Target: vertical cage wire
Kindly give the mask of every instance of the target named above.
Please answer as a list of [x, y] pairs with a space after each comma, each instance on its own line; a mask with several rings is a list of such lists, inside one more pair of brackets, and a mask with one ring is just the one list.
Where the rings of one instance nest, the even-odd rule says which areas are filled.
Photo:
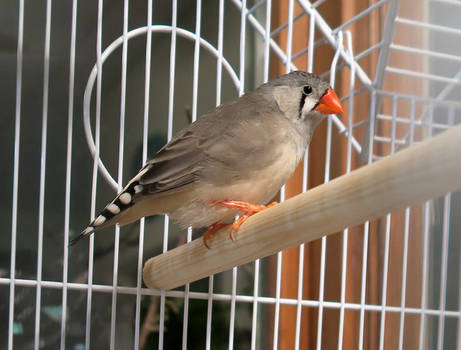
[[[67, 305], [68, 291], [67, 287], [68, 277], [68, 258], [69, 248], [68, 250], [70, 227], [70, 207], [71, 187], [72, 165], [72, 140], [74, 117], [73, 109], [74, 105], [75, 64], [76, 44], [76, 31], [77, 9], [77, 1], [73, 0], [72, 5], [72, 16], [71, 33], [70, 42], [71, 40], [69, 59], [69, 86], [68, 109], [68, 123], [67, 134], [66, 157], [66, 170], [65, 199], [64, 223], [63, 268], [63, 272], [62, 279], [63, 283], [62, 300], [62, 319], [67, 320]], [[64, 350], [66, 346], [66, 322], [61, 322], [60, 349]]]
[[[339, 325], [338, 344], [338, 349], [342, 349], [343, 345], [344, 319], [344, 315], [345, 311], [344, 306], [346, 295], [347, 258], [349, 230], [346, 228], [343, 232], [341, 271], [341, 293], [340, 300], [341, 304]], [[348, 108], [348, 128], [347, 139], [346, 162], [346, 174], [350, 172], [352, 167], [352, 140], [351, 142], [353, 121], [354, 103], [355, 75], [355, 70], [354, 66], [351, 66], [349, 80], [349, 96], [350, 96]], [[351, 58], [353, 58], [352, 37], [350, 32], [345, 33], [347, 40], [347, 51]]]
[[14, 142], [13, 195], [12, 193], [11, 235], [10, 270], [9, 306], [8, 329], [8, 349], [13, 349], [14, 306], [15, 286], [16, 247], [17, 233], [18, 205], [18, 195], [20, 143], [21, 110], [22, 84], [23, 61], [24, 15], [24, 0], [19, 1], [18, 29], [16, 71], [16, 79], [15, 124], [14, 131], [15, 135]]
[[34, 349], [39, 349], [40, 312], [41, 310], [41, 290], [42, 268], [43, 246], [44, 211], [45, 195], [45, 176], [47, 152], [48, 115], [49, 84], [50, 54], [51, 19], [51, 0], [48, 0], [46, 6], [46, 34], [44, 52], [43, 86], [42, 128], [40, 164], [40, 183], [39, 206], [38, 238], [37, 259], [37, 276], [36, 299], [35, 322]]
[[[124, 10], [123, 15], [124, 19], [123, 24], [123, 36], [122, 59], [121, 87], [120, 100], [120, 116], [119, 139], [118, 162], [118, 170], [117, 168], [118, 177], [117, 181], [118, 185], [117, 192], [121, 191], [123, 187], [123, 172], [124, 150], [125, 124], [126, 85], [127, 65], [127, 57], [128, 43], [126, 37], [128, 29], [128, 0], [124, 0]], [[118, 283], [119, 253], [120, 235], [120, 228], [117, 224], [115, 228], [113, 269], [112, 286], [113, 287], [111, 305], [111, 315], [110, 338], [110, 348], [115, 349], [115, 333], [116, 321], [117, 299], [117, 294], [116, 290]]]
[[[102, 64], [101, 60], [102, 44], [102, 28], [103, 6], [103, 0], [98, 0], [97, 23], [96, 53], [97, 75], [96, 99], [95, 132], [95, 155], [93, 165], [91, 195], [91, 206], [90, 221], [95, 218], [96, 210], [97, 182], [98, 176], [98, 160], [100, 156], [100, 135], [101, 113], [102, 77]], [[87, 305], [86, 310], [85, 337], [85, 348], [90, 349], [91, 326], [93, 291], [93, 277], [94, 255], [94, 234], [90, 238], [89, 248], [88, 277]]]

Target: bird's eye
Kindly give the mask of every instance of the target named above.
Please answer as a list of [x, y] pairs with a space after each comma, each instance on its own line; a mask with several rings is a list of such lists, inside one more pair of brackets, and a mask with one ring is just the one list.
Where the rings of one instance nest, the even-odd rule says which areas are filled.
[[313, 90], [311, 86], [309, 85], [307, 85], [303, 87], [303, 94], [308, 95], [310, 95], [311, 94]]

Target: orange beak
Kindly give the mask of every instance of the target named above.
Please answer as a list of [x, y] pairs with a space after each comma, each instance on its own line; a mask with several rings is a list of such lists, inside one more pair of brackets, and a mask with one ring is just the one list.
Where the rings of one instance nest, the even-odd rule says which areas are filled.
[[344, 113], [342, 106], [339, 99], [333, 90], [330, 87], [322, 97], [319, 104], [314, 109], [324, 114], [340, 114]]

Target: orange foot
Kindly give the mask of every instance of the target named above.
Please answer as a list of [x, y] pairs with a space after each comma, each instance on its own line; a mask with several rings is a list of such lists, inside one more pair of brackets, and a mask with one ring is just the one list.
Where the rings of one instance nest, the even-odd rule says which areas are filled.
[[243, 211], [243, 215], [242, 215], [236, 220], [232, 224], [229, 232], [229, 236], [232, 241], [235, 241], [234, 233], [237, 233], [239, 230], [241, 225], [251, 216], [259, 212], [278, 204], [277, 202], [273, 202], [266, 206], [262, 205], [256, 205], [245, 202], [237, 201], [217, 201], [213, 203], [215, 204]]
[[217, 223], [213, 223], [203, 236], [203, 242], [205, 246], [209, 249], [211, 249], [210, 248], [207, 242], [214, 234], [222, 228], [228, 225], [229, 224], [216, 222]]

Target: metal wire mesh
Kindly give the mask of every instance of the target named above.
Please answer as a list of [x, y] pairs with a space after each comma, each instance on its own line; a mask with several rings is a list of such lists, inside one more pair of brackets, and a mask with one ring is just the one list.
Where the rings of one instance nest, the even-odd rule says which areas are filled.
[[[172, 291], [149, 290], [141, 284], [142, 261], [192, 239], [193, 231], [182, 232], [166, 216], [140, 220], [138, 224], [99, 234], [73, 249], [68, 248], [69, 237], [77, 233], [156, 150], [172, 137], [173, 133], [212, 107], [233, 98], [269, 79], [277, 61], [288, 73], [300, 64], [340, 86], [347, 112], [342, 119], [330, 115], [326, 126], [323, 182], [417, 143], [460, 122], [460, 49], [454, 44], [461, 32], [456, 14], [461, 4], [453, 0], [424, 1], [416, 11], [406, 10], [417, 2], [409, 0], [385, 0], [357, 3], [335, 27], [327, 21], [333, 1], [288, 0], [286, 19], [277, 22], [276, 1], [221, 0], [215, 4], [147, 1], [144, 5], [128, 0], [118, 3], [75, 0], [65, 4], [50, 0], [28, 4], [22, 0], [7, 6], [4, 28], [6, 46], [0, 52], [4, 61], [4, 107], [13, 118], [5, 122], [2, 159], [6, 169], [1, 178], [7, 190], [1, 222], [5, 232], [0, 287], [3, 298], [3, 345], [8, 348], [149, 348], [217, 348], [242, 349], [283, 348], [281, 312], [294, 307], [294, 349], [304, 348], [306, 333], [317, 349], [330, 347], [330, 338], [338, 349], [345, 347], [345, 333], [353, 335], [357, 348], [461, 348], [460, 223], [456, 215], [461, 199], [456, 193], [348, 230], [333, 240], [324, 238], [318, 244], [318, 255], [313, 261], [305, 245], [298, 247], [297, 282], [289, 296], [284, 293], [286, 263], [281, 253]], [[306, 21], [305, 44], [301, 49], [292, 42], [297, 24]], [[346, 144], [344, 167], [337, 173], [335, 148], [340, 139]], [[318, 71], [315, 53], [324, 50], [331, 55], [327, 70]], [[309, 188], [309, 151], [303, 161], [302, 192]], [[313, 279], [315, 295], [305, 290], [310, 272], [318, 269], [318, 280]], [[365, 43], [359, 39], [365, 22], [372, 34]], [[334, 310], [337, 328], [326, 327]], [[338, 280], [339, 290], [331, 292], [330, 279]], [[340, 257], [331, 255], [330, 246], [337, 244]], [[356, 320], [352, 333], [346, 320]], [[369, 242], [377, 239], [383, 240], [378, 246]], [[339, 267], [333, 272], [330, 261]], [[372, 294], [369, 286], [379, 286]]]

